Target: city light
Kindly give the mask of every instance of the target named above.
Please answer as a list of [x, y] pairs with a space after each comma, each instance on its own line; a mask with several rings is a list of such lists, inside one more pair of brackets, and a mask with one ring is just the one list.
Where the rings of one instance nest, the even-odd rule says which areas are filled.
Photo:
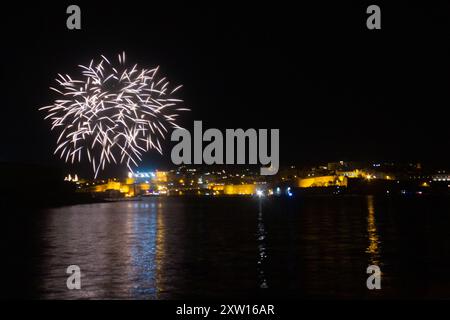
[[294, 196], [293, 195], [291, 191], [291, 187], [288, 187], [286, 191], [288, 196], [290, 197]]
[[260, 197], [283, 196], [292, 197], [300, 190], [299, 194], [307, 194], [311, 193], [341, 195], [349, 192], [366, 194], [374, 191], [388, 195], [402, 194], [415, 195], [434, 193], [437, 185], [450, 180], [450, 175], [443, 172], [429, 173], [417, 172], [405, 174], [399, 169], [394, 169], [393, 164], [387, 172], [382, 165], [373, 170], [372, 164], [364, 166], [354, 167], [346, 163], [324, 166], [317, 166], [307, 170], [297, 168], [293, 169], [291, 174], [284, 172], [270, 178], [261, 176], [258, 172], [246, 170], [240, 171], [209, 170], [205, 168], [198, 167], [194, 169], [183, 166], [167, 171], [162, 170], [126, 172], [126, 178], [113, 178], [101, 180], [84, 180], [73, 174], [67, 174], [64, 179], [67, 182], [76, 183], [78, 192], [98, 194], [94, 197], [109, 197], [116, 191], [116, 197], [164, 196], [183, 195], [209, 196], [255, 196]]

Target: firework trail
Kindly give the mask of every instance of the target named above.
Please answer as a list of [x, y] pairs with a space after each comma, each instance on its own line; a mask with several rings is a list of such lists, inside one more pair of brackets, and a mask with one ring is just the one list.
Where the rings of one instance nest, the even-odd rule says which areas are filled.
[[44, 118], [52, 121], [51, 130], [58, 131], [57, 145], [54, 154], [59, 154], [61, 159], [73, 162], [81, 162], [84, 155], [92, 165], [95, 177], [108, 164], [126, 163], [127, 167], [132, 171], [132, 166], [137, 166], [143, 154], [151, 149], [155, 149], [162, 154], [160, 140], [165, 138], [170, 129], [180, 128], [176, 123], [178, 112], [190, 110], [180, 106], [184, 102], [173, 95], [181, 86], [169, 90], [169, 83], [165, 78], [157, 77], [158, 67], [151, 69], [140, 69], [136, 65], [127, 67], [125, 53], [118, 54], [118, 65], [114, 64], [102, 55], [98, 62], [92, 60], [88, 66], [78, 65], [81, 69], [81, 80], [74, 79], [67, 75], [58, 74], [56, 80], [59, 88], [49, 87], [61, 96], [51, 105], [40, 108], [49, 114]]

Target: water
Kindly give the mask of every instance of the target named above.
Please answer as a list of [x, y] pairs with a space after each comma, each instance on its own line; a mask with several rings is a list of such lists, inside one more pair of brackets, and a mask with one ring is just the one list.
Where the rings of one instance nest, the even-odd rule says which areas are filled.
[[[50, 299], [110, 299], [256, 298], [260, 297], [290, 299], [301, 298], [450, 298], [450, 199], [406, 198], [397, 199], [356, 196], [333, 197], [316, 196], [296, 199], [264, 198], [150, 198], [140, 202], [104, 203], [72, 206], [41, 210], [16, 210], [14, 217], [4, 218], [2, 237], [3, 267], [6, 279], [3, 283], [3, 297]], [[382, 269], [382, 290], [369, 291], [366, 286], [366, 267], [374, 263]], [[79, 265], [82, 273], [82, 290], [68, 290], [66, 286], [66, 268], [70, 265]]]

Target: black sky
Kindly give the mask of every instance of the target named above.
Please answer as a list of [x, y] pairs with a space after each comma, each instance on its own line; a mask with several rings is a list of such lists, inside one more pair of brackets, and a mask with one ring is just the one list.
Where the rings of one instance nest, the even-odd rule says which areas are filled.
[[[297, 6], [276, 2], [270, 4], [186, 5], [145, 1], [78, 3], [82, 11], [82, 31], [66, 30], [66, 7], [73, 2], [16, 4], [4, 10], [1, 17], [2, 49], [1, 53], [2, 101], [0, 161], [15, 161], [45, 163], [61, 163], [53, 154], [55, 136], [48, 131], [49, 123], [44, 122], [38, 108], [51, 103], [54, 97], [48, 89], [58, 72], [73, 74], [78, 64], [84, 64], [101, 54], [112, 56], [125, 50], [129, 59], [147, 67], [160, 65], [160, 71], [175, 83], [184, 84], [181, 94], [192, 111], [183, 121], [188, 128], [194, 120], [203, 120], [204, 127], [227, 128], [279, 128], [281, 136], [281, 162], [285, 164], [340, 160], [388, 160], [419, 161], [444, 164], [450, 160], [449, 143], [449, 119], [446, 112], [450, 105], [450, 3], [444, 2], [422, 6], [401, 2], [390, 4], [378, 2], [382, 11], [382, 30], [371, 31], [366, 28], [366, 4], [321, 3]], [[146, 163], [164, 163], [165, 158], [150, 153]]]

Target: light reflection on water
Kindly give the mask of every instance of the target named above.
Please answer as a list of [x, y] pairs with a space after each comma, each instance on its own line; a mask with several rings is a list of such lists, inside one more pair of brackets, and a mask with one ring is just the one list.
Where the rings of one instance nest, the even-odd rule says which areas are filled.
[[258, 266], [257, 268], [260, 288], [264, 289], [268, 288], [268, 285], [265, 273], [265, 260], [267, 259], [266, 244], [266, 233], [264, 225], [263, 213], [262, 208], [262, 201], [261, 197], [258, 202], [259, 206], [258, 215], [257, 234], [258, 252], [258, 258], [257, 262]]
[[[41, 270], [44, 276], [50, 280], [41, 282], [45, 298], [120, 298], [139, 297], [151, 299], [157, 299], [159, 290], [157, 278], [158, 267], [157, 263], [161, 260], [164, 237], [162, 233], [163, 227], [159, 228], [158, 224], [162, 223], [162, 219], [157, 217], [161, 214], [161, 205], [154, 201], [149, 202], [126, 202], [110, 204], [81, 205], [48, 210], [46, 226], [44, 233], [46, 246]], [[80, 266], [82, 274], [82, 291], [75, 290], [69, 291], [64, 287], [66, 278], [65, 269], [70, 263]]]
[[[380, 265], [383, 273], [383, 290], [377, 296], [420, 296], [425, 292], [441, 297], [450, 297], [442, 288], [450, 287], [450, 280], [446, 271], [450, 265], [450, 237], [447, 231], [450, 226], [449, 201], [433, 206], [421, 199], [394, 201], [372, 197], [348, 197], [336, 198], [320, 197], [289, 199], [266, 198], [260, 201], [254, 198], [150, 198], [140, 202], [107, 203], [71, 206], [44, 210], [38, 215], [31, 216], [36, 226], [31, 236], [39, 239], [32, 254], [24, 251], [22, 261], [34, 261], [36, 269], [27, 283], [35, 283], [31, 296], [46, 299], [108, 299], [159, 299], [245, 297], [262, 295], [277, 297], [342, 297], [369, 298], [375, 294], [368, 291], [365, 285], [367, 277], [366, 270], [368, 263]], [[72, 264], [80, 266], [82, 273], [82, 290], [67, 290], [65, 269]], [[433, 270], [426, 278], [420, 277], [431, 268], [431, 259]], [[411, 282], [410, 278], [421, 279], [421, 283]]]
[[136, 279], [133, 279], [134, 286], [133, 286], [131, 294], [133, 296], [145, 296], [153, 299], [157, 298], [157, 294], [158, 290], [156, 278], [157, 266], [156, 256], [158, 248], [156, 243], [158, 230], [157, 221], [158, 212], [154, 203], [134, 203], [127, 206], [134, 206], [134, 210], [140, 207], [145, 209], [148, 213], [144, 215], [135, 213], [130, 221], [132, 221], [133, 235], [137, 238], [138, 242], [134, 245], [131, 246], [131, 256], [132, 260], [130, 264], [134, 269], [130, 272], [136, 275]]
[[369, 244], [366, 250], [370, 257], [369, 262], [370, 265], [376, 265], [380, 267], [382, 266], [380, 259], [380, 239], [378, 234], [375, 215], [374, 200], [374, 196], [368, 196], [367, 199], [368, 210], [367, 225], [367, 231], [369, 242]]

